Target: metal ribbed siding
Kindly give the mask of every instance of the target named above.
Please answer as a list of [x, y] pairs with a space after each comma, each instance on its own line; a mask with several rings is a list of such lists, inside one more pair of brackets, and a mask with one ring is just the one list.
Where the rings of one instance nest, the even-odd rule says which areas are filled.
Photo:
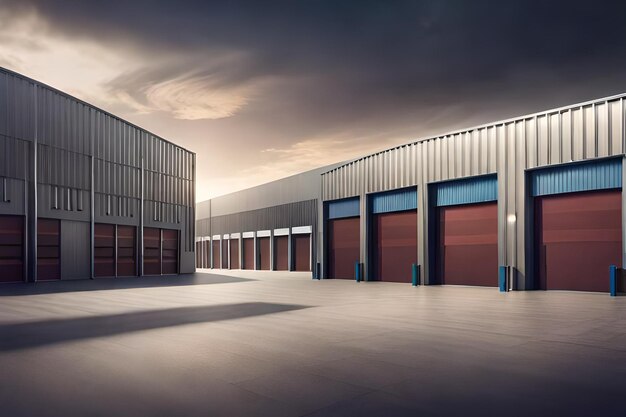
[[247, 232], [248, 231], [270, 230], [303, 226], [312, 226], [312, 231], [311, 235], [313, 252], [312, 259], [316, 260], [317, 248], [316, 243], [318, 227], [318, 199], [286, 204], [238, 213], [212, 217], [208, 219], [201, 219], [196, 222], [198, 231], [205, 236]]
[[[624, 148], [624, 100], [623, 95], [555, 110], [517, 118], [426, 139], [364, 157], [323, 174], [323, 200], [333, 200], [424, 183], [469, 176], [493, 173], [498, 170], [497, 164], [506, 156], [512, 157], [515, 153], [515, 162], [525, 169], [540, 166], [621, 154]], [[512, 164], [511, 168], [515, 169], [517, 164]]]
[[[526, 272], [526, 199], [528, 194], [526, 182], [527, 169], [575, 161], [622, 155], [625, 149], [624, 121], [626, 117], [624, 94], [493, 123], [416, 141], [412, 143], [364, 157], [322, 174], [322, 200], [326, 201], [359, 196], [363, 197], [369, 193], [414, 186], [418, 188], [418, 205], [420, 216], [418, 261], [422, 267], [427, 283], [429, 278], [427, 186], [433, 182], [498, 173], [499, 264], [513, 266], [519, 273], [515, 282], [516, 288], [528, 288], [529, 276]], [[517, 219], [508, 223], [509, 218]]]
[[[193, 268], [195, 200], [194, 189], [194, 154], [127, 122], [64, 93], [22, 76], [0, 68], [0, 195], [10, 201], [0, 203], [0, 214], [24, 214], [33, 209], [28, 203], [34, 200], [26, 181], [31, 181], [33, 172], [37, 171], [37, 213], [39, 218], [45, 217], [73, 221], [89, 222], [91, 218], [91, 194], [93, 190], [95, 221], [140, 226], [142, 189], [144, 196], [144, 224], [182, 230], [181, 271], [191, 272]], [[69, 222], [66, 233], [83, 242], [85, 233], [74, 233]], [[144, 166], [144, 184], [141, 183], [142, 158]], [[36, 165], [31, 164], [37, 152]]]
[[611, 159], [594, 163], [584, 163], [537, 170], [533, 171], [531, 175], [532, 179], [532, 196], [538, 196], [574, 192], [607, 189], [622, 188], [622, 159]]
[[460, 180], [443, 182], [431, 185], [435, 190], [433, 202], [435, 206], [445, 206], [495, 201], [497, 200], [497, 177], [493, 175]]
[[417, 193], [415, 189], [407, 189], [403, 190], [394, 191], [370, 195], [370, 210], [372, 214], [376, 214], [393, 212], [417, 209]]
[[350, 198], [352, 199], [347, 199], [328, 202], [328, 220], [343, 218], [359, 216], [360, 212], [360, 205], [359, 198]]
[[212, 234], [220, 234], [239, 233], [248, 231], [269, 230], [291, 227], [315, 225], [317, 216], [317, 200], [310, 200], [301, 202], [288, 204], [233, 214], [213, 217], [210, 225]]

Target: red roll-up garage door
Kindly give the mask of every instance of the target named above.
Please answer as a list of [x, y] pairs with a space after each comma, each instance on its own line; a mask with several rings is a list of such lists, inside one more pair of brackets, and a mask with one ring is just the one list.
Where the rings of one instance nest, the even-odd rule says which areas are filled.
[[536, 243], [535, 263], [540, 289], [547, 289], [593, 291], [609, 292], [608, 272], [610, 264], [621, 266], [622, 241], [621, 236], [622, 225], [621, 216], [622, 211], [621, 192], [614, 190], [551, 195], [535, 198], [535, 237]]
[[311, 234], [293, 234], [292, 237], [293, 246], [294, 262], [294, 267], [295, 271], [311, 271], [310, 263], [311, 241]]
[[23, 281], [24, 273], [24, 217], [20, 216], [0, 216], [0, 282], [12, 282]]
[[438, 207], [438, 231], [437, 262], [436, 267], [439, 283], [450, 285], [498, 286], [498, 215], [496, 202], [485, 203], [443, 207]]
[[117, 241], [118, 245], [117, 252], [117, 276], [133, 276], [137, 275], [136, 268], [136, 227], [132, 226], [127, 226], [117, 225]]
[[161, 230], [157, 228], [143, 228], [144, 250], [144, 275], [161, 275], [161, 241], [160, 234]]
[[259, 254], [259, 263], [260, 261], [259, 269], [264, 270], [270, 270], [270, 257], [271, 253], [270, 248], [270, 237], [261, 237], [257, 239]]
[[239, 263], [239, 239], [230, 239], [229, 243], [230, 247], [230, 269], [238, 269], [240, 268]]
[[417, 263], [417, 214], [416, 210], [377, 214], [373, 215], [373, 235], [375, 244], [374, 269], [377, 280], [396, 282], [412, 282], [412, 264]]
[[220, 247], [220, 240], [213, 240], [212, 243], [212, 268], [216, 269], [220, 269], [221, 268]]
[[242, 243], [243, 255], [243, 262], [242, 269], [250, 269], [248, 270], [254, 269], [254, 238], [244, 238]]
[[284, 271], [288, 270], [288, 236], [275, 236], [274, 240], [275, 246], [275, 270], [280, 271]]
[[178, 274], [178, 250], [179, 246], [178, 237], [178, 230], [162, 229], [162, 274]]
[[329, 274], [330, 278], [350, 279], [355, 279], [355, 263], [359, 261], [360, 257], [360, 218], [356, 217], [354, 218], [345, 218], [329, 220], [328, 225], [329, 243], [328, 247], [329, 251]]
[[55, 280], [60, 279], [60, 220], [48, 219], [38, 219], [37, 224], [37, 280]]
[[229, 267], [229, 244], [230, 240], [224, 240], [222, 244], [221, 269], [228, 269]]
[[94, 273], [95, 277], [110, 277], [115, 276], [115, 225], [111, 224], [102, 224], [96, 223], [94, 226]]

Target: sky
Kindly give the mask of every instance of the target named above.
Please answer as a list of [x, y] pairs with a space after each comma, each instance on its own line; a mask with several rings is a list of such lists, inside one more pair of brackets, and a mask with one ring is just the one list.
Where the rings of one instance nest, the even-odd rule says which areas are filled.
[[183, 1], [0, 0], [0, 65], [36, 79], [100, 107], [197, 153], [197, 197], [200, 201], [318, 167], [354, 158], [427, 136], [605, 96], [626, 92], [626, 1], [443, 1], [368, 1]]

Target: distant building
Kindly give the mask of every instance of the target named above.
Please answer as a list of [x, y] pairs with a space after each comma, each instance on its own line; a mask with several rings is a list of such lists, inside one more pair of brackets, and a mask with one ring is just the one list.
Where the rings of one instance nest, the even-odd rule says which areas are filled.
[[194, 272], [195, 154], [97, 108], [43, 84], [0, 67], [0, 282], [53, 280], [98, 277], [175, 274]]

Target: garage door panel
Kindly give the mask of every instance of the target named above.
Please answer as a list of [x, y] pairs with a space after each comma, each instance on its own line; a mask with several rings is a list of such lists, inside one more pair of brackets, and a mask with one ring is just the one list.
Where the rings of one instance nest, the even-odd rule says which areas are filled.
[[57, 280], [61, 278], [60, 273], [60, 221], [53, 219], [37, 219], [37, 280]]
[[360, 218], [356, 217], [348, 218], [333, 219], [328, 221], [328, 232], [329, 240], [328, 245], [329, 265], [328, 272], [330, 278], [345, 279], [355, 279], [355, 263], [360, 260]]
[[39, 236], [38, 234], [38, 245], [47, 246], [58, 246], [59, 244], [59, 235], [57, 234], [53, 235], [49, 234], [43, 234], [45, 235], [40, 234]]
[[621, 242], [621, 231], [616, 229], [610, 230], [611, 229], [581, 230], [570, 230], [565, 229], [561, 230], [551, 230], [543, 232], [543, 244], [554, 243], [581, 242], [603, 242], [608, 241], [617, 242]]
[[112, 258], [114, 255], [114, 248], [98, 247], [97, 246], [94, 250], [95, 256], [98, 258], [102, 257], [105, 258]]
[[21, 245], [23, 241], [22, 231], [4, 230], [0, 234], [0, 245]]
[[60, 256], [60, 248], [57, 246], [43, 246], [45, 247], [40, 247], [38, 250], [38, 256], [44, 258], [55, 258]]
[[498, 254], [497, 245], [491, 244], [485, 245], [473, 244], [471, 245], [446, 246], [444, 256], [446, 260], [444, 283], [448, 285], [492, 286], [496, 286], [498, 269]]
[[259, 261], [260, 263], [259, 268], [262, 270], [270, 270], [270, 261], [271, 257], [270, 250], [270, 237], [263, 237], [258, 239], [259, 251]]
[[412, 282], [412, 265], [417, 263], [417, 211], [411, 211], [376, 214], [374, 218], [375, 264], [376, 278], [383, 281], [400, 282]]
[[118, 248], [118, 255], [120, 258], [123, 257], [132, 257], [134, 254], [134, 248]]
[[437, 276], [440, 283], [450, 285], [490, 286], [494, 287], [498, 285], [498, 244], [497, 223], [498, 215], [496, 202], [437, 207], [438, 220], [436, 266]]
[[212, 242], [212, 268], [217, 269], [221, 268], [220, 255], [220, 240], [216, 240]]
[[293, 241], [294, 265], [295, 271], [311, 271], [310, 265], [311, 237], [309, 234], [297, 234], [292, 236]]
[[133, 226], [124, 226], [118, 225], [117, 237], [118, 241], [117, 266], [117, 276], [134, 276], [137, 274], [136, 269], [136, 228]]
[[329, 260], [330, 270], [329, 272], [330, 278], [343, 279], [355, 279], [355, 265], [359, 260], [358, 256], [352, 248], [345, 248], [343, 249], [336, 249], [333, 253]]
[[254, 269], [254, 238], [244, 238], [242, 246], [243, 246], [243, 260], [244, 264], [242, 266], [243, 269]]
[[[476, 235], [489, 234], [497, 236], [497, 221], [494, 224], [494, 215], [487, 219], [483, 218], [477, 219], [469, 217], [465, 219], [450, 219], [447, 212], [445, 214], [445, 221], [446, 235], [451, 236]], [[495, 215], [497, 220], [497, 212]]]
[[558, 194], [540, 197], [538, 197], [542, 202], [542, 209], [544, 214], [557, 213], [561, 214], [599, 211], [608, 211], [621, 210], [621, 200], [617, 198], [608, 198], [607, 195], [613, 193], [619, 194], [619, 191], [612, 190], [610, 191], [595, 191], [576, 193]]
[[162, 244], [163, 248], [162, 253], [162, 274], [178, 274], [178, 249], [179, 245], [178, 236], [178, 230], [162, 229]]
[[115, 225], [109, 224], [94, 224], [94, 273], [95, 277], [110, 277], [115, 275]]
[[144, 228], [143, 235], [144, 233], [144, 275], [161, 275], [161, 261], [160, 257], [161, 253], [161, 246], [160, 229], [154, 228]]
[[7, 258], [20, 259], [22, 255], [23, 250], [21, 246], [13, 245], [11, 246], [6, 246], [1, 249], [0, 250], [0, 258], [5, 259]]
[[2, 276], [0, 276], [0, 282], [18, 282], [23, 280], [23, 262], [18, 260], [0, 259], [0, 268], [3, 272]]
[[409, 247], [385, 248], [382, 249], [379, 254], [379, 261], [378, 276], [382, 281], [395, 282], [411, 282], [412, 278], [412, 264], [416, 263], [416, 258], [417, 246], [415, 245]]
[[408, 246], [415, 246], [415, 239], [411, 237], [403, 238], [397, 237], [399, 238], [393, 238], [387, 237], [380, 246], [386, 249], [391, 249], [404, 248]]
[[60, 279], [60, 259], [38, 259], [38, 280], [44, 281], [51, 280], [56, 280]]
[[0, 282], [14, 282], [23, 281], [24, 277], [24, 217], [20, 216], [0, 216]]
[[[543, 213], [543, 220], [550, 230], [571, 230], [572, 228], [579, 229], [613, 229], [616, 221], [621, 221], [619, 208], [608, 210], [591, 210], [587, 211], [583, 210], [564, 212]], [[595, 221], [591, 225], [585, 218], [589, 216], [595, 217]]]
[[477, 235], [471, 235], [449, 236], [444, 236], [444, 244], [446, 247], [451, 246], [466, 246], [479, 245], [492, 244], [497, 241], [497, 234], [481, 234]]
[[230, 269], [238, 269], [240, 268], [239, 263], [239, 240], [237, 239], [231, 239], [229, 245], [230, 243]]
[[[568, 290], [609, 292], [608, 273], [608, 258], [619, 259], [621, 255], [621, 241], [619, 245], [614, 242], [597, 242], [592, 245], [587, 242], [571, 242], [544, 246], [544, 258], [541, 262], [545, 268], [544, 279], [542, 283], [542, 288], [550, 290]], [[576, 262], [575, 259], [584, 259], [586, 262]], [[560, 263], [564, 258], [572, 261]], [[599, 275], [599, 271], [604, 272]]]
[[163, 244], [163, 248], [169, 250], [176, 250], [178, 245], [177, 238], [175, 237], [172, 239], [166, 239], [164, 238]]
[[288, 270], [288, 236], [275, 236], [275, 269], [279, 271], [284, 271]]
[[622, 240], [621, 209], [621, 190], [609, 190], [544, 196], [535, 198], [535, 262], [539, 288], [550, 290], [572, 290], [609, 292], [608, 268], [610, 264], [621, 265]]
[[228, 269], [229, 267], [229, 257], [228, 259], [229, 253], [229, 240], [225, 240], [222, 245], [223, 245], [222, 249], [221, 258], [221, 268], [224, 269]]

